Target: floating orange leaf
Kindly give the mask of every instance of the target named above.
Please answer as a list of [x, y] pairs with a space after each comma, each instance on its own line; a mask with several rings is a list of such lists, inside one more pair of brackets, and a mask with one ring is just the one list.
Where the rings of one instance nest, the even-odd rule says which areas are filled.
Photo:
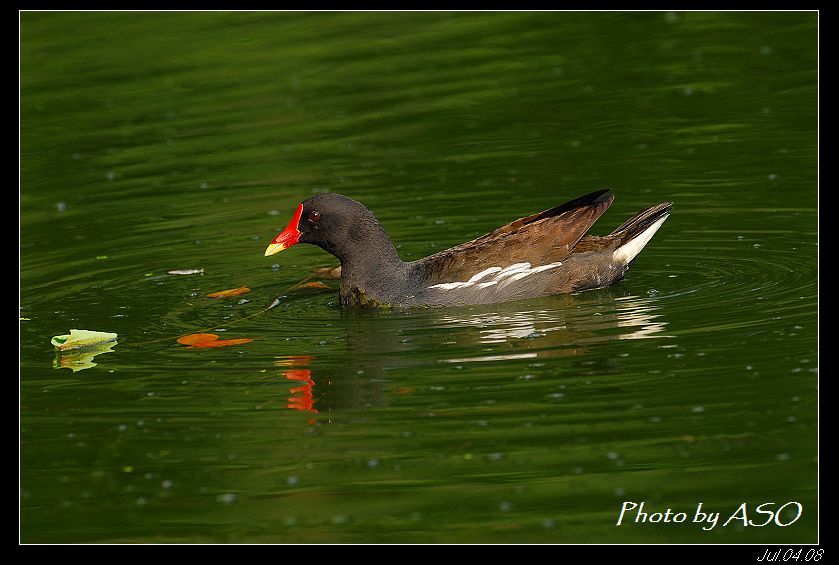
[[316, 281], [314, 282], [309, 282], [302, 285], [302, 287], [306, 288], [310, 288], [329, 289], [330, 287], [322, 282]]
[[336, 267], [326, 267], [314, 269], [314, 274], [322, 278], [331, 279], [341, 279], [341, 265]]
[[205, 333], [195, 333], [178, 338], [176, 342], [187, 345], [192, 345], [197, 343], [213, 341], [219, 339], [219, 336], [215, 334]]
[[245, 286], [243, 286], [238, 288], [225, 290], [208, 294], [207, 297], [212, 298], [223, 298], [241, 295], [247, 293], [251, 291], [251, 289]]
[[191, 345], [189, 349], [196, 348], [212, 348], [223, 347], [247, 343], [253, 341], [253, 339], [247, 338], [240, 338], [236, 339], [222, 340], [217, 339], [210, 341], [197, 342]]
[[180, 337], [177, 341], [182, 344], [189, 345], [190, 349], [195, 348], [213, 348], [231, 346], [250, 342], [254, 339], [246, 338], [241, 338], [224, 340], [220, 340], [218, 335], [207, 333], [197, 333]]

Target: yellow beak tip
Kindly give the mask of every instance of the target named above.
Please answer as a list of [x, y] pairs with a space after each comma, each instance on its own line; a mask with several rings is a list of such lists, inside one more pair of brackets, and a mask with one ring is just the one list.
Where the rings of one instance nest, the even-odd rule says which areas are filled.
[[281, 243], [279, 244], [270, 244], [266, 249], [264, 255], [266, 257], [282, 251], [286, 246]]

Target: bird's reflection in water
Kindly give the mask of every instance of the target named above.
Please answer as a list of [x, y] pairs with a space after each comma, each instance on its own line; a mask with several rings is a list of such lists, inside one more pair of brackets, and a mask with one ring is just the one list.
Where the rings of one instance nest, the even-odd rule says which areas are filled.
[[617, 311], [616, 315], [618, 327], [629, 330], [617, 334], [618, 339], [636, 339], [672, 337], [663, 333], [668, 323], [660, 319], [662, 315], [655, 313], [657, 309], [656, 302], [649, 298], [644, 298], [636, 296], [623, 296], [615, 299]]
[[389, 383], [416, 368], [445, 363], [486, 362], [525, 359], [539, 360], [584, 355], [604, 341], [670, 337], [665, 333], [667, 322], [663, 320], [660, 301], [653, 297], [641, 297], [618, 290], [607, 290], [524, 302], [460, 308], [379, 312], [355, 311], [342, 314], [347, 350], [338, 360], [317, 360], [313, 357], [301, 355], [278, 357], [275, 362], [286, 379], [301, 383], [289, 391], [287, 408], [321, 415], [350, 409], [387, 406], [393, 399]]
[[635, 339], [669, 337], [664, 333], [667, 323], [657, 311], [656, 300], [632, 295], [615, 296], [616, 292], [612, 291], [593, 300], [583, 296], [552, 297], [549, 308], [511, 309], [504, 305], [494, 311], [486, 309], [463, 313], [447, 313], [439, 319], [438, 328], [471, 328], [470, 332], [464, 334], [457, 339], [457, 345], [490, 346], [481, 348], [492, 353], [485, 355], [440, 359], [447, 362], [486, 361], [567, 356], [587, 353], [593, 343], [618, 339]]
[[315, 385], [310, 368], [300, 368], [309, 365], [314, 358], [310, 356], [285, 356], [276, 358], [275, 365], [283, 368], [282, 375], [289, 380], [300, 382], [301, 385], [290, 389], [287, 404], [287, 408], [300, 411], [307, 411], [317, 415], [318, 411], [315, 407], [315, 400], [313, 390]]

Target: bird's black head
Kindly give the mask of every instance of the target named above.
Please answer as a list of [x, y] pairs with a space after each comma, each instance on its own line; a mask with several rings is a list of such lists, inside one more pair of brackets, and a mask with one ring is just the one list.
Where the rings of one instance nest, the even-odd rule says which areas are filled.
[[373, 255], [381, 254], [394, 248], [389, 239], [380, 226], [374, 215], [361, 203], [336, 193], [327, 193], [314, 196], [302, 202], [298, 207], [288, 226], [271, 242], [265, 252], [265, 256], [272, 255], [297, 243], [307, 243], [317, 245], [340, 259], [342, 263], [362, 253]]

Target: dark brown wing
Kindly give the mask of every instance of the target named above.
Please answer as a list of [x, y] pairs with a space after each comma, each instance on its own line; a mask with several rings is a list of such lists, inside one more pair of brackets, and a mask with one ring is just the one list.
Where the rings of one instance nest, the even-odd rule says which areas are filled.
[[503, 267], [516, 263], [528, 262], [535, 266], [560, 261], [567, 256], [577, 243], [611, 204], [614, 197], [604, 189], [586, 195], [540, 213], [521, 218], [469, 242], [451, 248], [417, 261], [424, 271], [429, 284], [468, 280], [472, 275], [491, 267]]

